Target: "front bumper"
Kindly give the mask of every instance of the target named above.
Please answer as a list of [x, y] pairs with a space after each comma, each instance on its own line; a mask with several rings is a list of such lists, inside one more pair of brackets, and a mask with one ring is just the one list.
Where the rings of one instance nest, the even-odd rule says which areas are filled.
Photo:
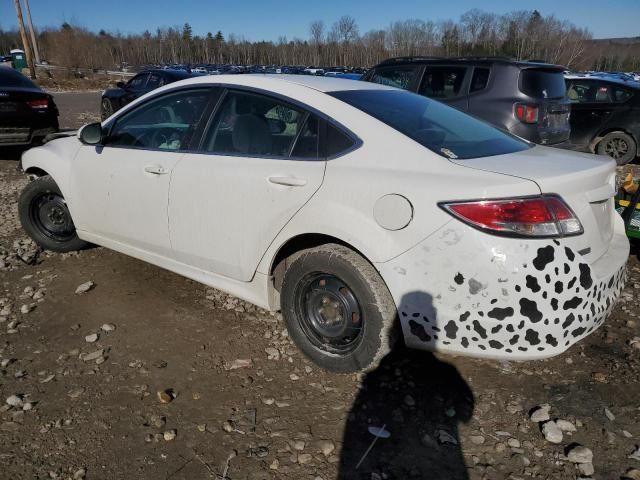
[[487, 235], [456, 221], [451, 222], [420, 244], [391, 261], [377, 265], [396, 302], [406, 344], [413, 348], [447, 351], [472, 356], [523, 360], [550, 357], [561, 353], [600, 326], [610, 314], [624, 286], [629, 246], [621, 220], [616, 218], [616, 227], [608, 251], [592, 264], [588, 264], [571, 248], [569, 239], [547, 240], [511, 239]]

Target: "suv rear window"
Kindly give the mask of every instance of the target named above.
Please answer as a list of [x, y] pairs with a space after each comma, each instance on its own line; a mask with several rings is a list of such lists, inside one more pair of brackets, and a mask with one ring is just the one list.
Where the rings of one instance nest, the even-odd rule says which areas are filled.
[[436, 153], [448, 159], [467, 159], [513, 153], [531, 148], [529, 144], [488, 124], [437, 101], [406, 91], [382, 90], [352, 90], [329, 93], [334, 97], [372, 116]]
[[520, 91], [531, 97], [543, 99], [552, 98], [563, 98], [566, 93], [566, 88], [563, 74], [561, 71], [545, 69], [523, 69], [520, 74]]
[[367, 80], [371, 82], [403, 89], [407, 89], [414, 85], [421, 70], [421, 66], [399, 66], [395, 67], [390, 67], [376, 68]]

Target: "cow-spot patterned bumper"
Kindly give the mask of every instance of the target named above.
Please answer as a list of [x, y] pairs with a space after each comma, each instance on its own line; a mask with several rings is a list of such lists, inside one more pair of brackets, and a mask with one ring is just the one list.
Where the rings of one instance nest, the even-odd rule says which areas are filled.
[[590, 266], [570, 246], [570, 240], [528, 240], [503, 238], [488, 235], [457, 223], [448, 225], [417, 246], [393, 260], [378, 266], [396, 302], [406, 344], [410, 347], [491, 358], [532, 359], [557, 355], [598, 328], [610, 314], [624, 286], [629, 245], [623, 229], [617, 228], [607, 252]]

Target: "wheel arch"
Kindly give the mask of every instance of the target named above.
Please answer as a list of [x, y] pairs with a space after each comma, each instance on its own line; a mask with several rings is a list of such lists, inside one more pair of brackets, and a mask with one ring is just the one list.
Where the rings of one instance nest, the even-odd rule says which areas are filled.
[[308, 249], [322, 245], [332, 243], [338, 244], [346, 247], [357, 253], [369, 263], [373, 264], [366, 254], [352, 244], [333, 235], [321, 233], [303, 233], [291, 237], [283, 242], [272, 257], [269, 266], [269, 277], [272, 278], [272, 287], [279, 292], [281, 287], [288, 260], [292, 260], [296, 254]]
[[24, 172], [30, 177], [40, 178], [45, 176], [50, 175], [48, 172], [41, 168], [36, 166], [32, 166], [27, 168]]

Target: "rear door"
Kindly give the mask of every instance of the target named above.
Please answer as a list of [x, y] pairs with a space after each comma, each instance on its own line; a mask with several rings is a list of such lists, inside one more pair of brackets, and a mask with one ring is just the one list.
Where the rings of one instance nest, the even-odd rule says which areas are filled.
[[418, 91], [419, 94], [440, 101], [460, 110], [464, 111], [468, 111], [468, 79], [471, 68], [467, 66], [458, 65], [450, 66], [436, 66], [426, 65]]
[[628, 111], [630, 107], [626, 101], [632, 96], [623, 88], [605, 81], [593, 79], [572, 79], [567, 81], [567, 95], [571, 103], [571, 142], [577, 146], [588, 147], [594, 138], [608, 126], [606, 125], [611, 124], [617, 114]]
[[278, 233], [304, 204], [313, 196], [323, 181], [326, 162], [319, 152], [319, 122], [317, 117], [301, 108], [269, 96], [241, 90], [229, 90], [224, 94], [203, 138], [199, 154], [185, 154], [173, 171], [169, 202], [170, 236], [174, 258], [190, 266], [241, 281], [250, 281], [262, 256]]

